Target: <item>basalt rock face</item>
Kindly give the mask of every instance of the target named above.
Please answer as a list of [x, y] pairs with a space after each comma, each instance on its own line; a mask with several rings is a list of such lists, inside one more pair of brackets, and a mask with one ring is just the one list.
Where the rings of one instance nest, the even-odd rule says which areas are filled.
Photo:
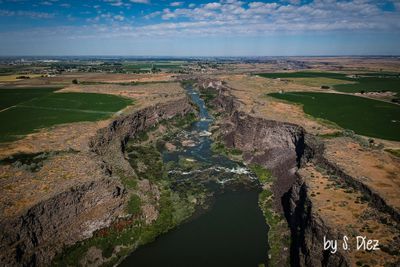
[[128, 139], [141, 131], [146, 129], [165, 119], [169, 119], [175, 116], [181, 116], [193, 110], [187, 97], [161, 104], [148, 107], [118, 118], [107, 127], [98, 131], [90, 141], [91, 155], [98, 163], [98, 167], [102, 169], [103, 177], [94, 177], [74, 185], [31, 207], [22, 214], [14, 217], [0, 219], [0, 266], [46, 266], [50, 265], [54, 256], [65, 248], [89, 237], [97, 230], [107, 227], [118, 217], [124, 215], [124, 209], [127, 198], [127, 193], [119, 178], [113, 174], [114, 164], [119, 167], [130, 168], [129, 164], [124, 157], [124, 146]]
[[163, 120], [170, 119], [176, 116], [182, 116], [194, 110], [193, 109], [187, 96], [179, 99], [161, 104], [150, 106], [132, 114], [123, 116], [120, 118], [114, 121], [106, 128], [101, 129], [91, 140], [89, 145], [92, 151], [100, 156], [108, 163], [110, 163], [110, 167], [115, 166], [121, 167], [124, 169], [130, 169], [129, 163], [125, 160], [123, 152], [126, 142], [140, 132], [145, 130]]
[[269, 169], [276, 178], [272, 188], [275, 198], [275, 209], [285, 215], [291, 234], [290, 262], [292, 266], [349, 266], [348, 262], [345, 256], [340, 253], [333, 254], [323, 249], [323, 237], [331, 238], [336, 237], [334, 231], [325, 225], [323, 221], [313, 209], [312, 203], [307, 192], [307, 185], [295, 171], [309, 161], [321, 160], [323, 157], [324, 145], [313, 136], [309, 134], [300, 126], [293, 124], [263, 119], [239, 111], [240, 104], [234, 96], [230, 95], [229, 88], [212, 81], [200, 84], [200, 90], [205, 83], [208, 89], [213, 88], [218, 92], [213, 104], [217, 111], [225, 115], [219, 131], [225, 143], [229, 147], [237, 148], [243, 151], [243, 157], [246, 162], [259, 164]]
[[313, 204], [308, 195], [306, 183], [299, 177], [287, 193], [282, 197], [282, 203], [291, 232], [291, 245], [290, 252], [291, 258], [290, 260], [291, 266], [350, 266], [346, 257], [338, 250], [334, 255], [329, 251], [324, 249], [322, 241], [325, 237], [328, 239], [341, 239], [336, 232], [325, 225], [324, 221], [320, 217], [313, 209]]
[[24, 214], [16, 218], [6, 219], [2, 220], [0, 229], [1, 241], [1, 266], [44, 266], [49, 265], [56, 253], [62, 250], [64, 246], [71, 245], [80, 240], [87, 238], [96, 230], [108, 226], [115, 217], [122, 212], [124, 196], [123, 188], [119, 181], [105, 178], [98, 180], [85, 183], [72, 187], [67, 191], [61, 192], [53, 197], [32, 207]]
[[[229, 126], [225, 128], [226, 133], [224, 137], [225, 143], [228, 147], [234, 147], [243, 151], [243, 157], [246, 162], [261, 165], [269, 169], [278, 180], [274, 184], [272, 188], [275, 195], [279, 198], [290, 189], [296, 178], [295, 173], [299, 165], [303, 154], [304, 146], [304, 129], [296, 125], [263, 119], [255, 117], [237, 111], [232, 114]], [[280, 210], [280, 203], [278, 200], [276, 207]]]
[[228, 92], [230, 89], [219, 83], [213, 82], [206, 82], [200, 85], [200, 89], [205, 83], [208, 89], [213, 88], [218, 92], [216, 97], [213, 101], [214, 107], [220, 112], [225, 115], [220, 130], [221, 135], [224, 142], [228, 147], [240, 149], [243, 153], [244, 160], [248, 163], [252, 163], [261, 165], [269, 169], [277, 180], [273, 185], [272, 189], [276, 197], [276, 209], [282, 211], [281, 202], [278, 200], [289, 190], [296, 179], [295, 173], [304, 160], [312, 154], [312, 149], [310, 150], [305, 142], [306, 138], [309, 138], [304, 129], [298, 125], [259, 118], [245, 113], [239, 110], [240, 102]]

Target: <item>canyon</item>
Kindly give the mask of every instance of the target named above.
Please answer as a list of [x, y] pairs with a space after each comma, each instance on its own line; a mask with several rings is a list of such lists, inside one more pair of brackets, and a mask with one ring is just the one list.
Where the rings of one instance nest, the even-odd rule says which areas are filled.
[[[343, 142], [343, 147], [365, 154], [372, 153], [397, 167], [398, 159], [368, 148], [362, 148], [356, 139], [349, 137], [340, 137], [338, 141], [327, 140], [315, 133], [314, 122], [280, 120], [273, 117], [261, 116], [259, 111], [267, 112], [270, 107], [272, 113], [275, 103], [249, 96], [220, 79], [199, 76], [189, 82], [183, 78], [182, 83], [190, 82], [205, 100], [206, 104], [215, 120], [211, 125], [211, 133], [203, 133], [226, 150], [227, 157], [244, 164], [246, 171], [257, 174], [257, 168], [262, 168], [271, 172], [271, 180], [265, 181], [259, 180], [265, 198], [259, 197], [259, 203], [269, 227], [268, 235], [269, 247], [268, 254], [269, 266], [352, 266], [361, 264], [394, 266], [399, 263], [399, 204], [391, 196], [397, 191], [395, 186], [387, 195], [366, 175], [361, 177], [332, 155], [339, 152], [334, 142]], [[3, 166], [3, 173], [16, 172], [17, 176], [1, 180], [1, 188], [13, 188], [17, 184], [16, 193], [7, 195], [8, 199], [3, 200], [0, 223], [0, 263], [5, 266], [48, 266], [62, 261], [63, 253], [95, 238], [106, 236], [108, 231], [138, 224], [150, 227], [156, 224], [162, 215], [162, 197], [164, 190], [162, 183], [139, 177], [138, 172], [132, 166], [127, 155], [131, 141], [144, 133], [165, 131], [165, 123], [200, 111], [185, 92], [178, 92], [170, 99], [152, 101], [134, 109], [130, 109], [94, 127], [85, 139], [84, 148], [79, 150], [61, 150], [44, 161], [43, 166], [36, 172], [19, 169], [13, 165]], [[354, 236], [365, 232], [381, 238], [381, 252], [346, 251], [340, 250], [333, 254], [323, 248], [323, 239], [341, 239], [343, 234]], [[108, 262], [104, 252], [96, 250], [96, 246], [91, 246], [83, 259], [78, 262], [82, 265], [100, 265]], [[42, 175], [48, 172], [53, 174], [54, 183], [41, 194], [34, 196], [27, 194], [29, 188], [41, 189]], [[112, 265], [119, 264], [118, 253], [125, 249], [122, 258], [144, 243], [140, 240], [132, 246], [112, 247], [111, 252]], [[140, 213], [126, 212], [133, 195], [140, 200]], [[178, 225], [192, 216], [192, 212], [177, 220]], [[162, 229], [161, 234], [178, 226], [173, 224]], [[25, 192], [24, 201], [19, 202], [17, 193]], [[69, 177], [66, 173], [73, 169], [75, 177]], [[186, 168], [193, 168], [189, 157]], [[169, 144], [172, 151], [177, 146]], [[198, 196], [194, 202], [203, 200]], [[249, 97], [253, 103], [247, 103]], [[189, 147], [192, 143], [186, 140]]]

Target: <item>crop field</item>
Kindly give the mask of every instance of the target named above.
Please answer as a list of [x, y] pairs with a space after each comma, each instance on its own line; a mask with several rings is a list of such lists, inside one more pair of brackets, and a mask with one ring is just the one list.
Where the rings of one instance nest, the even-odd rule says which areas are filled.
[[181, 66], [184, 62], [165, 61], [161, 61], [159, 62], [146, 62], [130, 63], [124, 64], [123, 67], [126, 70], [136, 71], [145, 70], [150, 70], [154, 67], [158, 69], [170, 69], [172, 70], [181, 68]]
[[262, 73], [257, 75], [266, 78], [278, 78], [291, 79], [295, 82], [305, 85], [319, 87], [323, 85], [331, 86], [338, 91], [352, 93], [361, 92], [390, 91], [398, 93], [400, 92], [400, 79], [399, 74], [383, 73], [372, 73], [360, 74], [353, 78], [349, 77], [345, 74], [328, 72], [289, 72], [285, 73]]
[[8, 108], [22, 102], [28, 101], [45, 95], [53, 92], [56, 90], [60, 89], [60, 87], [56, 87], [52, 88], [22, 88], [24, 89], [16, 88], [9, 88], [5, 89], [1, 88], [0, 91], [0, 111], [4, 109]]
[[[0, 142], [6, 142], [15, 140], [20, 138], [24, 135], [31, 133], [39, 129], [53, 126], [58, 124], [85, 121], [94, 121], [106, 118], [130, 104], [132, 104], [132, 100], [113, 95], [89, 93], [54, 93], [48, 89], [18, 89], [18, 93], [13, 94], [9, 93], [5, 93], [5, 97], [2, 97], [2, 105], [10, 108], [0, 111]], [[36, 96], [33, 91], [37, 92]], [[24, 94], [24, 90], [27, 95]]]
[[0, 75], [0, 82], [11, 82], [21, 80], [19, 77], [23, 76], [31, 78], [36, 78], [42, 76], [38, 74], [21, 75], [19, 74], [12, 74], [10, 75]]
[[348, 84], [340, 84], [334, 85], [334, 89], [338, 91], [354, 93], [363, 91], [367, 92], [378, 91], [390, 91], [400, 93], [400, 78], [392, 77], [379, 78], [377, 77], [362, 77], [355, 79], [358, 83]]
[[336, 123], [343, 128], [352, 130], [358, 134], [390, 140], [400, 141], [400, 106], [385, 102], [350, 95], [326, 93], [294, 92], [292, 93], [271, 93], [270, 96], [280, 99], [301, 104], [303, 105], [304, 112], [318, 118], [326, 119]]

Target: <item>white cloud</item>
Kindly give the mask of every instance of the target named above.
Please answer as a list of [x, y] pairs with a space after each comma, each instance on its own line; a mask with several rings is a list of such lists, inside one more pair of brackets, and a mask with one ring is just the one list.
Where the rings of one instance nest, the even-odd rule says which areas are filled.
[[53, 3], [49, 1], [45, 1], [40, 3], [41, 5], [45, 5], [49, 6], [53, 5]]
[[176, 7], [180, 6], [184, 4], [184, 2], [171, 2], [170, 5], [172, 7]]
[[135, 3], [148, 4], [151, 2], [148, 0], [130, 0], [130, 2]]
[[0, 16], [7, 17], [17, 16], [33, 18], [34, 19], [50, 19], [55, 17], [55, 14], [51, 13], [42, 12], [24, 11], [16, 11], [4, 10], [0, 10]]
[[205, 10], [206, 9], [210, 9], [213, 10], [218, 9], [222, 6], [220, 5], [222, 4], [215, 2], [211, 3], [208, 3], [204, 5]]
[[[123, 14], [115, 14], [99, 12], [90, 19], [87, 25], [72, 28], [58, 27], [63, 29], [60, 34], [64, 34], [70, 38], [96, 38], [100, 37], [109, 38], [120, 37], [163, 36], [171, 38], [175, 36], [194, 36], [198, 37], [215, 35], [222, 36], [259, 36], [278, 33], [320, 32], [324, 33], [328, 31], [345, 31], [352, 32], [372, 30], [376, 31], [388, 31], [394, 34], [400, 34], [400, 11], [382, 11], [375, 1], [365, 0], [342, 1], [324, 0], [316, 0], [310, 3], [297, 6], [284, 2], [267, 3], [259, 1], [247, 3], [235, 0], [223, 0], [221, 1], [195, 5], [191, 5], [187, 8], [177, 7], [172, 7], [146, 14], [142, 17], [148, 20], [144, 26], [139, 26], [128, 17]], [[53, 15], [18, 13], [14, 11], [0, 10], [0, 16], [31, 16], [48, 18]], [[54, 36], [54, 32], [60, 31], [44, 27], [32, 32], [32, 36]], [[166, 21], [160, 23], [154, 23], [151, 19], [159, 16]], [[118, 0], [113, 0], [112, 3], [123, 2]]]
[[122, 21], [126, 18], [125, 17], [121, 15], [115, 15], [114, 18], [115, 20]]

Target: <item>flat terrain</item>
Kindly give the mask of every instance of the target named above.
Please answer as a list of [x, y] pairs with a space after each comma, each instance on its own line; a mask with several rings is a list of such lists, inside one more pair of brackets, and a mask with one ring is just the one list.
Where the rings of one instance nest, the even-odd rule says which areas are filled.
[[45, 95], [53, 92], [61, 88], [21, 88], [0, 88], [0, 111], [20, 103], [31, 100], [35, 98], [41, 97]]
[[[11, 159], [15, 161], [22, 157], [35, 158], [37, 154], [42, 166], [35, 171], [26, 168], [26, 165], [20, 166], [13, 164], [0, 164], [0, 185], [1, 191], [0, 204], [0, 213], [7, 217], [16, 214], [33, 205], [83, 181], [94, 180], [103, 177], [104, 172], [99, 169], [99, 164], [89, 151], [89, 140], [100, 129], [108, 126], [116, 116], [132, 112], [139, 109], [165, 101], [185, 97], [185, 92], [179, 83], [152, 83], [133, 86], [123, 86], [116, 84], [86, 85], [71, 85], [56, 92], [45, 95], [43, 100], [35, 99], [34, 104], [38, 105], [37, 110], [46, 114], [60, 114], [61, 118], [55, 115], [48, 117], [43, 117], [46, 128], [42, 128], [28, 134], [21, 139], [6, 143], [0, 143], [0, 159]], [[48, 127], [51, 121], [59, 123], [61, 119], [64, 121], [71, 117], [80, 119], [74, 122], [59, 124]], [[32, 114], [24, 113], [19, 114], [24, 122], [37, 115], [29, 109]], [[115, 79], [116, 75], [108, 75], [102, 74], [104, 80]], [[11, 114], [9, 118], [4, 116], [8, 123], [18, 117]], [[82, 121], [82, 117], [99, 118], [98, 120]], [[68, 109], [54, 113], [53, 108]], [[113, 112], [124, 108], [127, 104], [129, 106], [116, 114]], [[83, 114], [76, 114], [70, 110], [76, 110]], [[48, 156], [41, 157], [44, 152]], [[59, 79], [67, 79], [65, 76]], [[7, 131], [7, 127], [1, 130]], [[129, 76], [123, 74], [124, 78]]]
[[0, 131], [0, 142], [8, 142], [20, 138], [24, 135], [35, 131], [41, 128], [44, 128], [59, 124], [83, 121], [93, 121], [103, 119], [108, 117], [132, 103], [133, 102], [129, 99], [111, 95], [88, 93], [53, 93], [54, 89], [36, 89], [31, 88], [27, 89], [5, 89], [0, 92], [4, 94], [1, 105], [7, 108], [0, 111], [0, 122], [1, 126]]
[[[398, 222], [388, 223], [381, 223], [391, 221], [390, 216], [378, 211], [372, 207], [361, 193], [350, 188], [337, 177], [330, 175], [312, 164], [307, 164], [309, 165], [298, 172], [303, 178], [307, 184], [313, 205], [313, 209], [315, 214], [323, 219], [325, 224], [333, 230], [333, 235], [342, 237], [344, 234], [349, 238], [348, 243], [350, 251], [345, 252], [350, 259], [353, 266], [392, 266], [387, 263], [393, 263], [396, 267], [398, 246], [396, 240], [399, 233], [399, 227]], [[356, 236], [366, 236], [369, 238], [379, 240], [381, 250], [373, 251], [356, 250]], [[398, 185], [393, 190], [398, 192]]]
[[343, 128], [353, 130], [357, 133], [363, 135], [385, 139], [400, 141], [400, 106], [386, 102], [358, 97], [350, 95], [324, 93], [302, 92], [292, 92], [290, 93], [273, 93], [268, 95], [277, 98], [302, 104], [305, 112], [315, 117], [329, 120], [334, 122]]
[[396, 93], [400, 92], [400, 79], [399, 74], [389, 73], [347, 73], [324, 72], [305, 71], [303, 72], [295, 72], [273, 73], [260, 73], [259, 76], [272, 79], [287, 79], [291, 81], [305, 85], [318, 87], [323, 86], [329, 86], [338, 91], [351, 93], [370, 92], [392, 91]]

